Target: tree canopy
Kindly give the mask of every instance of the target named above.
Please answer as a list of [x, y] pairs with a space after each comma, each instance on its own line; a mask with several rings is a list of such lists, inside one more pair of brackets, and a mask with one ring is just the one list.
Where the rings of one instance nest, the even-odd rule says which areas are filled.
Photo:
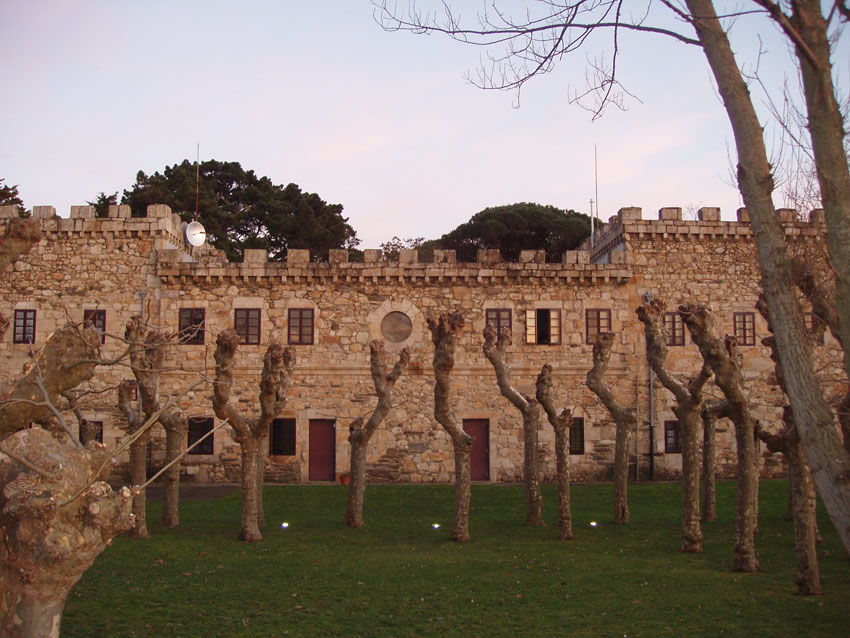
[[455, 249], [459, 261], [476, 261], [478, 248], [499, 249], [503, 258], [510, 261], [518, 260], [521, 250], [546, 250], [546, 260], [552, 262], [559, 261], [565, 251], [574, 249], [591, 233], [591, 220], [589, 216], [570, 210], [565, 211], [552, 206], [533, 203], [518, 203], [510, 205], [486, 208], [473, 216], [470, 220], [441, 237], [438, 242], [443, 249]]
[[24, 216], [26, 213], [24, 204], [19, 195], [17, 185], [8, 185], [4, 184], [5, 179], [0, 177], [0, 206], [13, 205], [18, 207], [19, 215]]
[[[270, 259], [283, 260], [289, 248], [310, 250], [313, 258], [326, 259], [330, 248], [354, 248], [359, 242], [354, 230], [342, 215], [343, 205], [328, 204], [317, 194], [303, 192], [296, 184], [276, 185], [267, 177], [259, 177], [251, 170], [245, 171], [239, 163], [210, 160], [199, 164], [198, 216], [214, 246], [224, 251], [231, 260], [240, 260], [246, 248], [268, 249]], [[143, 216], [149, 204], [167, 204], [185, 220], [190, 222], [196, 208], [196, 165], [187, 160], [150, 175], [139, 171], [134, 185], [123, 193], [122, 203], [130, 205], [133, 216]]]

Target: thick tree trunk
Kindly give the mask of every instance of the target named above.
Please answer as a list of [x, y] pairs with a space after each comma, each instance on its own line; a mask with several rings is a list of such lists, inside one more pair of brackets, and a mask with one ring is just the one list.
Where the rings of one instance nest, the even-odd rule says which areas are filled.
[[[179, 499], [180, 477], [180, 463], [177, 462], [164, 472], [164, 486], [163, 509], [160, 523], [165, 527], [175, 527], [179, 525]], [[185, 434], [185, 427], [181, 430], [166, 427], [166, 464], [178, 458], [182, 452], [182, 444]]]
[[267, 439], [265, 436], [258, 439], [256, 454], [256, 469], [255, 474], [257, 502], [257, 523], [259, 527], [264, 527], [266, 523], [264, 514], [263, 497], [265, 466], [265, 456], [264, 451], [267, 444]]
[[442, 313], [436, 320], [429, 317], [427, 321], [435, 348], [433, 363], [435, 378], [434, 400], [435, 420], [444, 428], [451, 438], [455, 460], [455, 503], [452, 528], [452, 539], [459, 542], [470, 541], [469, 524], [469, 515], [471, 492], [470, 451], [473, 438], [464, 432], [450, 406], [450, 378], [454, 365], [454, 355], [458, 339], [464, 325], [464, 317], [460, 311], [450, 313]]
[[0, 456], [0, 525], [3, 541], [0, 545], [0, 634], [6, 638], [58, 638], [64, 604], [70, 590], [114, 536], [130, 529], [133, 524], [130, 491], [126, 488], [115, 494], [106, 482], [96, 481], [74, 500], [65, 502], [96, 478], [95, 472], [106, 459], [106, 452], [93, 448], [84, 450], [67, 440], [60, 441], [47, 431], [35, 428], [23, 431], [6, 440], [3, 446], [41, 470], [39, 475], [6, 456]]
[[700, 372], [685, 384], [675, 379], [666, 369], [667, 345], [667, 336], [663, 321], [666, 305], [661, 299], [654, 299], [637, 308], [637, 314], [645, 329], [647, 360], [661, 383], [677, 400], [673, 410], [678, 419], [682, 440], [682, 552], [701, 553], [703, 536], [700, 525], [699, 495], [701, 410], [703, 388], [711, 375], [711, 370], [707, 363], [703, 363]]
[[230, 403], [235, 357], [240, 340], [234, 329], [228, 329], [218, 335], [214, 354], [216, 381], [213, 387], [213, 409], [218, 418], [227, 421], [234, 433], [234, 437], [240, 444], [242, 455], [241, 486], [242, 490], [241, 539], [250, 542], [263, 540], [259, 528], [263, 524], [262, 491], [264, 454], [262, 447], [274, 418], [284, 407], [289, 379], [295, 364], [294, 352], [275, 341], [270, 342], [264, 357], [264, 364], [260, 382], [259, 401], [261, 412], [257, 420], [251, 423]]
[[614, 419], [616, 425], [614, 471], [614, 523], [619, 524], [627, 524], [630, 516], [627, 497], [628, 473], [628, 454], [630, 433], [636, 422], [635, 412], [622, 406], [615, 397], [605, 381], [604, 377], [606, 373], [615, 336], [612, 332], [599, 334], [593, 348], [593, 367], [587, 374], [586, 381], [588, 386], [599, 398]]
[[392, 407], [393, 396], [392, 389], [409, 361], [409, 352], [407, 348], [402, 350], [398, 360], [389, 375], [386, 371], [386, 358], [385, 343], [381, 340], [373, 340], [370, 345], [370, 370], [378, 400], [378, 404], [369, 419], [364, 425], [362, 418], [358, 418], [349, 426], [351, 447], [350, 480], [344, 524], [350, 527], [359, 527], [363, 525], [363, 507], [366, 479], [366, 451], [370, 439]]
[[[740, 190], [750, 215], [762, 273], [762, 285], [774, 324], [774, 331], [797, 427], [812, 473], [814, 481], [846, 550], [850, 554], [850, 454], [844, 449], [835, 419], [815, 376], [811, 353], [807, 343], [801, 311], [793, 287], [789, 257], [784, 244], [784, 232], [776, 216], [772, 200], [773, 181], [763, 139], [763, 133], [747, 88], [736, 63], [727, 37], [710, 0], [686, 0], [699, 39], [713, 73], [733, 129], [738, 157], [738, 181]], [[833, 260], [842, 264], [842, 268], [850, 267], [850, 241], [845, 234], [850, 227], [846, 216], [832, 214], [828, 215], [828, 226], [843, 231]], [[850, 301], [850, 295], [839, 293], [843, 300]], [[809, 122], [816, 120], [815, 113], [810, 113]], [[846, 324], [842, 318], [842, 333]]]
[[242, 455], [241, 472], [241, 494], [242, 498], [240, 539], [249, 542], [256, 542], [262, 540], [262, 535], [259, 528], [258, 513], [257, 472], [258, 468], [257, 457], [258, 442], [256, 438], [251, 437], [239, 440]]
[[755, 464], [755, 422], [743, 391], [734, 338], [727, 336], [725, 344], [713, 336], [713, 323], [710, 315], [704, 307], [684, 305], [679, 307], [679, 312], [704, 360], [714, 372], [716, 383], [723, 393], [729, 406], [729, 413], [735, 427], [737, 455], [736, 533], [734, 571], [755, 572], [760, 568], [755, 553], [754, 537], [755, 531]]
[[[149, 434], [144, 434], [130, 445], [130, 481], [132, 486], [142, 486], [147, 480], [147, 450], [149, 438]], [[135, 525], [131, 533], [134, 538], [149, 538], [149, 533], [146, 526], [146, 489], [141, 489], [134, 493], [132, 510], [135, 517]]]
[[555, 431], [555, 444], [558, 502], [558, 515], [560, 540], [572, 540], [574, 537], [572, 525], [570, 494], [569, 435], [569, 430], [572, 419], [571, 410], [565, 409], [558, 415], [552, 395], [552, 366], [545, 363], [536, 381], [536, 398], [543, 407], [550, 423]]
[[523, 435], [524, 456], [523, 471], [526, 507], [526, 524], [530, 526], [541, 526], [545, 524], [542, 512], [542, 499], [539, 480], [539, 427], [540, 405], [536, 399], [523, 394], [511, 386], [511, 368], [507, 362], [506, 348], [511, 342], [511, 333], [509, 329], [505, 329], [497, 336], [495, 326], [488, 324], [483, 333], [484, 339], [483, 352], [494, 368], [501, 394], [519, 410], [523, 419]]
[[349, 527], [363, 527], [363, 509], [366, 481], [366, 453], [368, 441], [356, 421], [351, 425], [353, 429], [349, 439], [351, 445], [350, 458], [350, 479], [344, 524]]

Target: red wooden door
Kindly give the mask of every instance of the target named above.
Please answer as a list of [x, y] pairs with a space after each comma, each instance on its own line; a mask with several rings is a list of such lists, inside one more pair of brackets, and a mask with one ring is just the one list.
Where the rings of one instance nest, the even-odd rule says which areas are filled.
[[309, 481], [335, 481], [335, 420], [309, 420]]
[[471, 479], [475, 481], [489, 481], [489, 421], [485, 419], [468, 419], [463, 421], [463, 428], [465, 432], [474, 438], [470, 452], [470, 465]]

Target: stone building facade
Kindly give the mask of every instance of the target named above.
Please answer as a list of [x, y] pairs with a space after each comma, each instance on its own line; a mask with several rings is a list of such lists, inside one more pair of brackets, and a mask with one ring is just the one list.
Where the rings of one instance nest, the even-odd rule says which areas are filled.
[[[738, 333], [750, 398], [761, 423], [778, 426], [783, 398], [773, 382], [772, 365], [759, 339], [767, 334], [765, 323], [755, 310], [759, 277], [751, 230], [743, 208], [736, 222], [721, 221], [719, 208], [702, 208], [696, 221], [683, 221], [680, 208], [661, 209], [657, 220], [643, 220], [640, 208], [621, 208], [589, 247], [566, 253], [561, 263], [546, 263], [542, 251], [524, 251], [518, 263], [501, 262], [498, 251], [480, 250], [477, 263], [457, 263], [453, 251], [435, 251], [433, 261], [421, 262], [415, 250], [402, 250], [397, 260], [384, 260], [378, 250], [366, 250], [363, 262], [350, 262], [347, 250], [331, 251], [328, 263], [312, 262], [306, 250], [289, 250], [287, 262], [269, 262], [264, 251], [246, 250], [243, 263], [230, 263], [212, 247], [191, 248], [183, 239], [184, 224], [167, 206], [150, 206], [146, 218], [132, 218], [127, 206], [111, 206], [108, 219], [95, 219], [92, 207], [72, 207], [70, 218], [57, 218], [52, 207], [35, 207], [44, 235], [41, 243], [4, 273], [0, 295], [0, 313], [16, 320], [1, 351], [3, 376], [14, 376], [53, 329], [68, 322], [94, 321], [104, 332], [103, 358], [117, 357], [125, 345], [118, 339], [131, 315], [143, 313], [150, 326], [173, 333], [189, 329], [169, 350], [160, 388], [162, 398], [176, 395], [200, 376], [213, 378], [215, 335], [234, 325], [244, 338], [237, 355], [235, 396], [243, 413], [256, 417], [262, 357], [272, 338], [293, 346], [297, 357], [286, 408], [274, 425], [266, 450], [266, 479], [273, 482], [333, 481], [349, 469], [348, 424], [359, 415], [368, 415], [377, 403], [369, 371], [369, 342], [384, 338], [390, 358], [407, 346], [412, 361], [396, 386], [394, 407], [370, 443], [368, 457], [370, 481], [444, 483], [454, 479], [451, 442], [433, 417], [433, 349], [425, 318], [460, 308], [467, 321], [458, 350], [453, 381], [455, 413], [476, 436], [476, 480], [507, 483], [522, 480], [522, 417], [499, 393], [494, 372], [482, 352], [482, 333], [487, 321], [510, 327], [515, 338], [508, 350], [514, 385], [530, 395], [543, 363], [552, 364], [558, 401], [574, 410], [571, 461], [575, 480], [606, 480], [613, 464], [614, 421], [585, 386], [595, 332], [611, 330], [618, 335], [608, 377], [621, 402], [638, 410], [638, 425], [632, 438], [631, 471], [639, 480], [675, 478], [681, 469], [677, 426], [668, 393], [657, 383], [650, 384], [643, 332], [635, 311], [648, 295], [666, 300], [670, 309], [691, 301], [712, 307], [721, 333]], [[183, 478], [203, 483], [239, 481], [239, 448], [224, 427], [183, 460]], [[86, 419], [103, 424], [103, 442], [110, 447], [126, 434], [113, 387], [132, 374], [126, 366], [101, 367], [82, 406]], [[179, 400], [192, 440], [215, 425], [210, 385], [202, 385]], [[702, 361], [682, 326], [676, 321], [667, 365], [678, 375], [694, 374]], [[779, 212], [790, 241], [820, 247], [826, 228], [819, 210], [802, 223], [788, 210]], [[731, 424], [720, 422], [717, 466], [724, 476], [734, 476], [734, 435]], [[539, 437], [541, 466], [546, 478], [555, 476], [554, 433], [543, 418]], [[826, 364], [825, 383], [838, 378], [834, 344], [828, 335], [817, 353]], [[762, 451], [762, 475], [781, 474], [781, 460]], [[150, 466], [161, 465], [164, 443], [160, 431], [151, 443]]]

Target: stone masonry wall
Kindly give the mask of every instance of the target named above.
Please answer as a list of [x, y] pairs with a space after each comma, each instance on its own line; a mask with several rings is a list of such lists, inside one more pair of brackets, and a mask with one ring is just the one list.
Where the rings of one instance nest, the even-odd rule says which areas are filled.
[[[570, 455], [575, 480], [608, 479], [613, 461], [614, 423], [583, 382], [592, 362], [586, 322], [588, 309], [610, 310], [611, 328], [618, 336], [608, 378], [623, 403], [638, 409], [638, 431], [632, 441], [633, 474], [641, 478], [675, 478], [681, 469], [681, 454], [664, 453], [664, 420], [673, 420], [668, 393], [657, 383], [650, 389], [642, 327], [634, 312], [647, 293], [667, 301], [669, 310], [686, 301], [711, 305], [722, 331], [732, 332], [732, 313], [754, 311], [759, 276], [745, 210], [739, 222], [720, 222], [718, 209], [701, 209], [699, 221], [681, 221], [681, 209], [661, 209], [658, 221], [641, 219], [641, 209], [622, 209], [587, 249], [566, 253], [562, 264], [547, 264], [539, 251], [524, 251], [518, 263], [501, 263], [497, 251], [480, 251], [478, 263], [457, 263], [453, 251], [436, 251], [433, 263], [419, 262], [415, 251], [402, 251], [398, 261], [383, 261], [379, 251], [366, 250], [364, 263], [349, 263], [347, 251], [332, 251], [328, 263], [311, 262], [306, 251], [290, 250], [287, 262], [267, 262], [264, 251], [248, 250], [243, 263], [230, 263], [209, 246], [193, 249], [183, 242], [181, 221], [165, 206], [150, 207], [147, 219], [130, 218], [128, 208], [115, 206], [107, 219], [94, 219], [91, 207], [74, 207], [71, 219], [55, 218], [53, 209], [36, 209], [46, 235], [40, 245], [6, 272], [0, 290], [0, 313], [10, 317], [16, 308], [37, 310], [36, 348], [57, 325], [81, 321], [84, 309], [107, 310], [106, 358], [121, 353], [124, 323], [143, 306], [150, 324], [176, 334], [180, 309], [199, 308], [205, 310], [204, 344], [171, 346], [160, 391], [163, 397], [176, 395], [200, 375], [212, 378], [215, 335], [234, 324], [234, 309], [260, 309], [261, 343], [239, 346], [235, 394], [241, 411], [256, 417], [262, 357], [271, 339], [287, 342], [289, 309], [313, 310], [313, 345], [293, 345], [298, 359], [282, 417], [296, 420], [295, 455], [267, 457], [266, 478], [277, 482], [308, 482], [311, 464], [311, 422], [330, 419], [335, 425], [335, 475], [349, 470], [348, 424], [357, 416], [370, 414], [376, 401], [369, 371], [369, 341], [386, 336], [389, 366], [403, 346], [411, 349], [411, 364], [396, 385], [394, 408], [371, 441], [368, 453], [370, 481], [447, 482], [454, 478], [450, 440], [433, 418], [433, 349], [425, 319], [459, 308], [467, 318], [452, 382], [458, 418], [488, 420], [489, 481], [508, 482], [521, 480], [522, 428], [520, 415], [498, 392], [494, 372], [481, 351], [487, 309], [509, 309], [514, 338], [508, 352], [515, 386], [533, 396], [536, 376], [546, 361], [553, 366], [558, 401], [584, 420], [585, 453]], [[772, 381], [772, 365], [757, 337], [755, 346], [742, 348], [748, 390], [762, 425], [776, 427], [782, 398]], [[212, 455], [187, 455], [183, 474], [196, 482], [237, 482], [239, 471], [239, 449], [225, 428], [215, 433]], [[124, 435], [112, 388], [131, 372], [123, 366], [102, 367], [83, 406], [86, 418], [104, 421], [106, 445], [112, 445]], [[526, 343], [527, 310], [559, 311], [561, 344]], [[688, 338], [686, 345], [670, 348], [669, 366], [677, 375], [695, 374], [701, 361]], [[214, 417], [208, 384], [179, 399], [186, 417]], [[1, 354], [6, 379], [18, 372], [29, 356], [29, 344], [12, 344], [11, 329]], [[721, 421], [718, 464], [724, 476], [734, 475], [734, 438], [731, 426]], [[787, 222], [785, 231], [798, 242], [821, 243], [824, 227], [817, 217], [810, 223]], [[545, 478], [554, 477], [554, 435], [544, 416], [541, 421], [540, 454]], [[384, 322], [392, 312], [409, 319], [409, 337], [395, 331]], [[763, 476], [782, 473], [779, 458], [763, 453]], [[151, 446], [151, 467], [161, 464], [163, 436], [158, 431]], [[824, 362], [834, 361], [835, 345], [828, 337], [819, 355]], [[765, 323], [756, 315], [756, 337], [766, 336]]]

